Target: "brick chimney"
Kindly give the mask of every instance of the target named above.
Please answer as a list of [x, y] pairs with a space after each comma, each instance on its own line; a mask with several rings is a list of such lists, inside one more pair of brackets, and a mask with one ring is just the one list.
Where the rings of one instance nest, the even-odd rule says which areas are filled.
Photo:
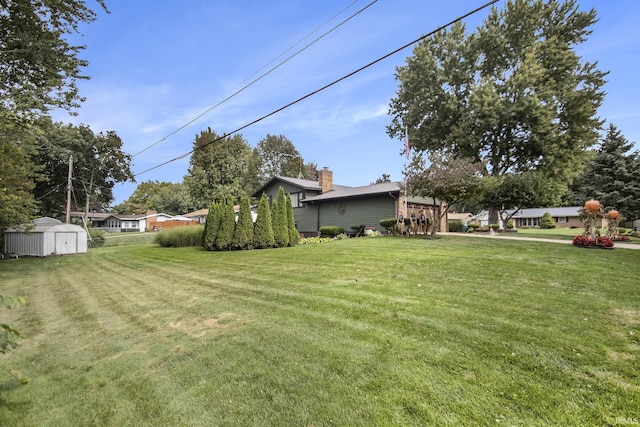
[[325, 193], [329, 191], [333, 190], [333, 186], [332, 173], [327, 167], [323, 167], [323, 169], [318, 172], [318, 182], [322, 189], [322, 193]]

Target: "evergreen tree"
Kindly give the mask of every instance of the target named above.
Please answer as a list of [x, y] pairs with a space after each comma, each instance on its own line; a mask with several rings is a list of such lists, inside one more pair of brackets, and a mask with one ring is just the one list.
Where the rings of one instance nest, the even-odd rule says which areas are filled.
[[238, 216], [238, 220], [235, 229], [231, 246], [234, 249], [251, 249], [253, 242], [253, 225], [249, 197], [244, 194], [241, 198]]
[[258, 207], [258, 215], [254, 227], [254, 235], [253, 246], [258, 249], [270, 248], [274, 246], [274, 236], [271, 219], [272, 220], [267, 196], [264, 192], [260, 199]]
[[272, 223], [275, 245], [277, 247], [284, 247], [288, 246], [289, 240], [288, 222], [287, 218], [286, 203], [286, 199], [283, 188], [279, 187], [278, 195], [276, 200], [273, 204], [272, 213]]
[[203, 239], [202, 244], [205, 249], [209, 251], [215, 250], [215, 244], [218, 232], [220, 225], [220, 204], [215, 201], [211, 203], [205, 224], [205, 228], [203, 232]]
[[599, 201], [607, 210], [616, 209], [629, 219], [635, 219], [640, 217], [640, 154], [636, 151], [629, 153], [633, 146], [612, 123], [605, 137], [595, 155], [587, 165], [584, 175], [578, 178], [574, 184], [574, 190], [576, 194], [576, 203], [582, 204], [587, 200], [593, 198]]
[[217, 234], [215, 244], [217, 250], [229, 250], [233, 239], [233, 235], [235, 230], [235, 222], [232, 197], [227, 197], [220, 205], [220, 227]]
[[299, 233], [295, 226], [291, 197], [288, 195], [286, 198], [286, 205], [287, 217], [289, 236], [289, 246], [294, 246], [298, 244], [299, 238]]

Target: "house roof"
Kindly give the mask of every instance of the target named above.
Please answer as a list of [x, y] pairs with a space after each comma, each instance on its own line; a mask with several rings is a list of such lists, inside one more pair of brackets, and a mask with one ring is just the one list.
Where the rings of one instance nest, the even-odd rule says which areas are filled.
[[580, 207], [573, 206], [573, 207], [542, 208], [521, 209], [514, 217], [517, 218], [541, 218], [544, 214], [548, 212], [553, 217], [576, 217], [580, 215], [579, 211]]
[[366, 186], [356, 187], [351, 187], [335, 185], [333, 190], [321, 194], [308, 197], [302, 200], [304, 202], [330, 200], [342, 198], [347, 198], [363, 196], [368, 196], [378, 194], [399, 193], [400, 189], [399, 183], [389, 182], [374, 184]]
[[199, 217], [208, 215], [209, 209], [207, 208], [203, 208], [205, 209], [201, 209], [191, 212], [182, 215], [188, 218]]
[[320, 185], [318, 181], [287, 177], [276, 175], [269, 180], [252, 195], [254, 197], [259, 197], [263, 193], [265, 188], [272, 184], [276, 180], [288, 183], [306, 190], [322, 191], [322, 187]]
[[448, 213], [448, 219], [451, 220], [458, 220], [458, 221], [466, 219], [472, 218], [472, 214], [470, 213]]

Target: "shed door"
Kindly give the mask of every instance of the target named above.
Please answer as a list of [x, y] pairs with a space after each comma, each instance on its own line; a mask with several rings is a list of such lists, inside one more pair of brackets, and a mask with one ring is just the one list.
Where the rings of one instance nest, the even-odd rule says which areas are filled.
[[55, 232], [55, 250], [56, 254], [60, 255], [65, 254], [73, 254], [77, 253], [77, 233], [71, 232]]

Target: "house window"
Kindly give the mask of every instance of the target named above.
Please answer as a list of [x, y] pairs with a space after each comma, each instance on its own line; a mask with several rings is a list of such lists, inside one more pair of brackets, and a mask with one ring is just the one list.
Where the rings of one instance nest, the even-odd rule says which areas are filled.
[[294, 208], [302, 207], [302, 204], [300, 200], [304, 197], [302, 192], [297, 192], [295, 193], [290, 193], [290, 196], [293, 209]]
[[521, 218], [522, 226], [538, 227], [539, 225], [539, 218]]
[[569, 221], [568, 217], [558, 217], [555, 219], [556, 223], [568, 223]]

